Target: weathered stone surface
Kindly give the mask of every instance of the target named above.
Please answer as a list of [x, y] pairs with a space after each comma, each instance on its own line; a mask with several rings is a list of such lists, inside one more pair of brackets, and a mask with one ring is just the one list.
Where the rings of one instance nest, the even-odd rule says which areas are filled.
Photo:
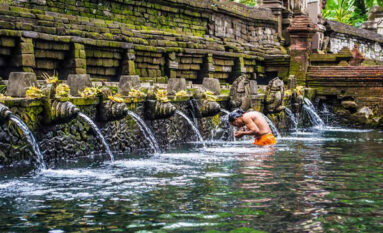
[[140, 79], [141, 78], [137, 75], [122, 75], [124, 76], [120, 76], [119, 86], [119, 94], [123, 95], [124, 96], [128, 96], [131, 89], [139, 89], [141, 84]]
[[342, 101], [341, 104], [345, 109], [356, 109], [358, 107], [355, 101]]
[[168, 81], [167, 90], [169, 94], [173, 95], [177, 92], [182, 90], [186, 90], [186, 80], [183, 78], [170, 78]]
[[212, 92], [216, 95], [219, 95], [221, 90], [220, 84], [218, 79], [210, 78], [204, 78], [203, 81], [203, 87]]
[[233, 83], [230, 90], [230, 104], [232, 109], [236, 108], [240, 108], [245, 111], [249, 109], [251, 106], [251, 90], [250, 83], [249, 79], [247, 75], [242, 75], [236, 79]]
[[9, 77], [7, 88], [7, 94], [8, 96], [17, 97], [25, 97], [26, 95], [26, 91], [29, 87], [33, 86], [37, 86], [37, 82], [35, 73], [25, 72], [12, 72]]
[[277, 113], [282, 111], [286, 108], [283, 106], [284, 92], [284, 84], [282, 80], [281, 80], [277, 77], [270, 81], [269, 85], [268, 85], [265, 97], [265, 111], [268, 113]]
[[69, 85], [70, 89], [70, 94], [73, 96], [80, 96], [80, 94], [79, 93], [83, 91], [86, 87], [91, 87], [92, 85], [90, 78], [90, 75], [86, 74], [70, 74], [69, 76], [68, 74], [67, 84]]

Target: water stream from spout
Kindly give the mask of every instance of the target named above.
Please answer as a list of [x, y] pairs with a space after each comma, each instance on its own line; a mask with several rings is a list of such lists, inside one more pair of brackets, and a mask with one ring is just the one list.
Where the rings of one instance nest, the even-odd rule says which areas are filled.
[[206, 145], [201, 134], [200, 133], [198, 129], [194, 124], [192, 120], [191, 120], [182, 112], [178, 110], [177, 109], [175, 113], [179, 115], [185, 119], [189, 124], [190, 125], [197, 136], [199, 140], [203, 145], [204, 149], [206, 146]]
[[290, 109], [286, 107], [285, 110], [286, 113], [290, 120], [294, 125], [294, 130], [296, 130], [297, 132], [298, 126], [298, 120], [294, 114]]
[[33, 151], [37, 157], [38, 167], [41, 171], [41, 169], [46, 169], [46, 165], [44, 161], [44, 158], [37, 143], [35, 138], [33, 134], [28, 127], [20, 118], [15, 115], [11, 115], [10, 118], [10, 120], [16, 124], [22, 131], [28, 142], [32, 147]]
[[110, 159], [113, 163], [114, 161], [114, 157], [112, 152], [102, 133], [101, 132], [101, 131], [93, 121], [93, 120], [86, 115], [82, 113], [79, 113], [79, 115], [84, 121], [90, 125], [97, 135], [101, 140], [106, 150], [106, 151], [110, 157]]
[[127, 112], [129, 116], [131, 116], [139, 127], [141, 131], [144, 135], [145, 137], [150, 143], [151, 148], [155, 151], [156, 155], [160, 153], [160, 148], [158, 143], [154, 136], [154, 135], [143, 119], [133, 112], [129, 110]]
[[307, 114], [312, 125], [316, 127], [322, 128], [326, 125], [325, 124], [316, 111], [315, 107], [309, 99], [305, 98], [304, 100], [305, 104], [303, 106], [304, 109]]
[[227, 118], [225, 118], [227, 121], [229, 125], [229, 134], [231, 138], [232, 141], [236, 141], [234, 128], [230, 123], [228, 117], [229, 119], [229, 116], [230, 112], [228, 110], [224, 109], [221, 108], [220, 110], [227, 115], [224, 116]]
[[271, 129], [273, 134], [278, 138], [282, 137], [281, 136], [277, 128], [269, 118], [265, 115], [262, 115], [266, 118], [265, 119], [269, 125]]
[[192, 117], [193, 120], [196, 127], [198, 127], [198, 121], [196, 117], [196, 110], [194, 105], [193, 100], [189, 100], [189, 104], [191, 108], [190, 110]]

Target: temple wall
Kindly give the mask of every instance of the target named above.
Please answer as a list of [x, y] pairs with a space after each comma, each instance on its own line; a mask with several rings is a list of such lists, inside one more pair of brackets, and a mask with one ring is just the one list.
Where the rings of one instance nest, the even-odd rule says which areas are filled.
[[241, 73], [249, 73], [252, 78], [265, 76], [264, 57], [269, 56], [268, 61], [287, 56], [277, 40], [277, 23], [269, 9], [249, 8], [238, 4], [215, 0], [193, 1], [186, 0], [138, 1], [76, 1], [72, 0], [50, 1], [29, 1], [11, 1], [10, 5], [0, 5], [0, 76], [5, 80], [11, 71], [34, 71], [39, 76], [44, 72], [52, 74], [57, 71], [61, 79], [66, 79], [68, 74], [90, 74], [93, 80], [118, 81], [120, 75], [129, 75], [138, 74], [143, 81], [166, 82], [167, 78], [178, 77], [201, 84], [203, 77], [213, 77], [229, 83]]
[[360, 29], [344, 24], [337, 22], [326, 20], [326, 29], [325, 36], [328, 37], [329, 43], [327, 49], [328, 52], [335, 54], [339, 52], [344, 46], [352, 50], [355, 44], [359, 44], [359, 50], [364, 54], [367, 59], [383, 61], [383, 36], [376, 33], [364, 29]]

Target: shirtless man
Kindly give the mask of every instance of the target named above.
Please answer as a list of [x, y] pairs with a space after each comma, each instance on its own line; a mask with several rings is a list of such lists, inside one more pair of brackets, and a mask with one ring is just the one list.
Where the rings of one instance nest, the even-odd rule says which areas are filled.
[[[235, 134], [235, 138], [240, 138], [246, 135], [255, 135], [255, 140], [253, 144], [261, 146], [274, 145], [276, 144], [276, 140], [269, 126], [264, 117], [261, 113], [255, 111], [246, 113], [241, 109], [237, 109], [229, 114], [229, 120], [232, 125], [240, 129]], [[247, 129], [242, 129], [245, 125]]]

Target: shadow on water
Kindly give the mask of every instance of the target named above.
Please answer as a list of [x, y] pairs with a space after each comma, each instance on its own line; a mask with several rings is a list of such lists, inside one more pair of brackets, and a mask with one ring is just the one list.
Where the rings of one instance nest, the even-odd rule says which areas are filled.
[[25, 231], [64, 232], [83, 231], [161, 232], [346, 232], [382, 232], [383, 210], [382, 184], [383, 180], [383, 133], [374, 131], [347, 131], [343, 129], [298, 133], [281, 137], [277, 146], [270, 148], [253, 147], [248, 141], [232, 142], [207, 142], [207, 149], [199, 149], [192, 144], [159, 154], [143, 157], [139, 152], [135, 155], [116, 155], [115, 163], [107, 162], [92, 163], [81, 161], [77, 163], [61, 165], [54, 169], [45, 170], [39, 175], [5, 177], [0, 179], [0, 231], [20, 232]]

